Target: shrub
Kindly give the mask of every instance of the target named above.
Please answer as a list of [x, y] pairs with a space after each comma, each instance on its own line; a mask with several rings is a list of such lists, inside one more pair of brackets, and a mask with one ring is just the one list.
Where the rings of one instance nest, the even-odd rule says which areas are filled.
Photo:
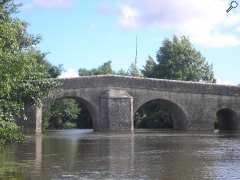
[[18, 127], [15, 122], [7, 121], [0, 121], [0, 144], [18, 143], [22, 142], [24, 139], [24, 137], [21, 131], [21, 128]]

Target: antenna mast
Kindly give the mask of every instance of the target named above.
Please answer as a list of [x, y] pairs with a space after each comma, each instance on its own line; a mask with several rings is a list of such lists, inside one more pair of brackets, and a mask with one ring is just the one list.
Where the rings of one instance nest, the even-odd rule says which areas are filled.
[[136, 49], [135, 62], [135, 67], [137, 67], [138, 59], [138, 37], [136, 35]]

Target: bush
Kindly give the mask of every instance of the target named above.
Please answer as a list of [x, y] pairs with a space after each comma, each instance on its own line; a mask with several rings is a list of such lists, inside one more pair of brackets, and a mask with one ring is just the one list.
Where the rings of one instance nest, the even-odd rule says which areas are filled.
[[24, 139], [24, 137], [22, 133], [20, 128], [17, 126], [15, 122], [4, 121], [0, 121], [0, 144], [18, 143], [22, 142]]

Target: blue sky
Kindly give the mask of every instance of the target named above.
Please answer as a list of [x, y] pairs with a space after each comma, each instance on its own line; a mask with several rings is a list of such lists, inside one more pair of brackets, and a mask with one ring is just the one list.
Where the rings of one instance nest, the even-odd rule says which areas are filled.
[[199, 50], [208, 61], [213, 64], [215, 73], [219, 83], [228, 84], [240, 84], [240, 78], [240, 7], [234, 9], [228, 14], [225, 12], [229, 5], [229, 0], [131, 0], [37, 0], [17, 0], [23, 4], [21, 11], [18, 15], [29, 23], [29, 32], [35, 34], [40, 34], [42, 38], [39, 48], [44, 52], [49, 52], [48, 59], [53, 64], [63, 64], [66, 71], [62, 76], [66, 77], [76, 76], [78, 68], [91, 68], [96, 67], [109, 60], [112, 61], [113, 68], [117, 70], [121, 68], [127, 69], [134, 60], [135, 56], [135, 39], [137, 35], [139, 40], [138, 57], [138, 65], [140, 69], [143, 66], [149, 54], [155, 58], [156, 52], [165, 38], [171, 38], [174, 34], [188, 36], [196, 49]]

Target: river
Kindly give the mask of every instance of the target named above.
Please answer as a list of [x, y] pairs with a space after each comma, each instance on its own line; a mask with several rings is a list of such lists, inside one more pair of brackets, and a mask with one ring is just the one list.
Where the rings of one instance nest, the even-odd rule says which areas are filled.
[[150, 131], [138, 130], [133, 133], [105, 133], [93, 132], [90, 130], [64, 130], [62, 131], [51, 131], [39, 136], [28, 137], [24, 144], [15, 144], [0, 148], [0, 179], [6, 180], [10, 179], [23, 180], [49, 180], [108, 179], [142, 179], [181, 180], [202, 179], [223, 180], [240, 179], [240, 133], [231, 133], [227, 134], [211, 133], [168, 131]]

